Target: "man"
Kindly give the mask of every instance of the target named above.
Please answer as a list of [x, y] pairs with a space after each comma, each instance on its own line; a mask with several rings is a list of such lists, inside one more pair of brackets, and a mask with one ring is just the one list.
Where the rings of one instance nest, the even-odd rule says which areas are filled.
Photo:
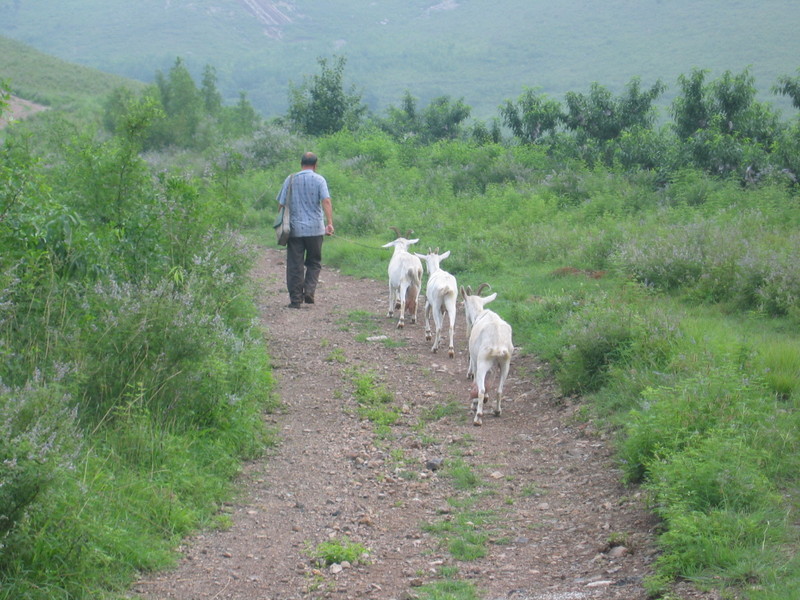
[[334, 231], [331, 200], [326, 181], [322, 176], [316, 173], [317, 155], [307, 151], [301, 158], [301, 171], [287, 177], [277, 199], [280, 207], [285, 204], [291, 182], [290, 209], [291, 231], [287, 246], [286, 273], [286, 281], [290, 299], [289, 308], [301, 308], [303, 303], [313, 304], [321, 267], [321, 252], [324, 235], [333, 235]]

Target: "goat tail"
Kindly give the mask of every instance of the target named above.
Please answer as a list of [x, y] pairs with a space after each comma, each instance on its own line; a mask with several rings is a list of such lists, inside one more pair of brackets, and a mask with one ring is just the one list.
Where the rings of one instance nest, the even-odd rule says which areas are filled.
[[503, 346], [494, 346], [489, 349], [488, 356], [496, 360], [502, 362], [511, 360], [511, 353], [507, 347]]
[[413, 314], [416, 312], [416, 307], [417, 299], [419, 292], [419, 287], [415, 285], [410, 285], [407, 289], [406, 293], [405, 306], [406, 312]]

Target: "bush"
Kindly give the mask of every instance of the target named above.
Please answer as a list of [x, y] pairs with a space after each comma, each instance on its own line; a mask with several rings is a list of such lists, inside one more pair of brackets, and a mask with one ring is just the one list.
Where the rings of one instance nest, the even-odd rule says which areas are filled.
[[622, 359], [626, 355], [634, 340], [635, 315], [630, 312], [621, 312], [604, 302], [593, 305], [572, 316], [560, 334], [562, 349], [556, 361], [556, 377], [564, 393], [585, 393], [599, 390], [607, 381], [609, 368], [611, 364]]
[[20, 522], [26, 519], [33, 505], [47, 493], [48, 489], [58, 478], [60, 472], [75, 469], [74, 459], [80, 448], [81, 436], [77, 424], [75, 403], [59, 384], [33, 380], [23, 388], [10, 388], [0, 383], [0, 483], [0, 562], [4, 562], [2, 556], [9, 552], [14, 553], [14, 543], [8, 540]]
[[700, 442], [713, 431], [736, 426], [744, 417], [752, 424], [770, 420], [771, 404], [763, 401], [765, 389], [759, 384], [751, 380], [749, 375], [728, 364], [708, 368], [708, 371], [692, 376], [673, 387], [665, 387], [645, 390], [642, 396], [640, 407], [632, 412], [621, 441], [620, 455], [628, 481], [641, 481], [650, 475], [651, 466], [663, 460], [669, 460], [673, 455]]

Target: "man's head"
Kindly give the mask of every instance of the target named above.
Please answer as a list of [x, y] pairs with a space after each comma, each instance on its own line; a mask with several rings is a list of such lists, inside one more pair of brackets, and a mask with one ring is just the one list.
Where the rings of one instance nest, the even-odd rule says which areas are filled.
[[306, 168], [310, 167], [312, 168], [316, 166], [317, 162], [317, 157], [314, 153], [310, 152], [306, 152], [301, 159], [301, 166]]

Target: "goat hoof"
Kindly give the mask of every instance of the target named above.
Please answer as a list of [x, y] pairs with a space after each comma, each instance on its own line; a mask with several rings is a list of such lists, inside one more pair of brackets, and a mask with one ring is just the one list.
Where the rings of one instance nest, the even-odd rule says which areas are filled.
[[478, 418], [477, 418], [473, 421], [473, 425], [477, 427], [482, 426], [482, 420]]
[[404, 327], [404, 323], [401, 322], [397, 324], [397, 329], [403, 329]]
[[454, 351], [453, 349], [449, 349], [448, 352], [449, 358], [454, 358]]
[[430, 334], [426, 334], [426, 341], [431, 341], [432, 337]]
[[494, 416], [496, 417], [500, 417], [501, 415], [501, 411], [499, 410], [495, 410], [494, 412]]

